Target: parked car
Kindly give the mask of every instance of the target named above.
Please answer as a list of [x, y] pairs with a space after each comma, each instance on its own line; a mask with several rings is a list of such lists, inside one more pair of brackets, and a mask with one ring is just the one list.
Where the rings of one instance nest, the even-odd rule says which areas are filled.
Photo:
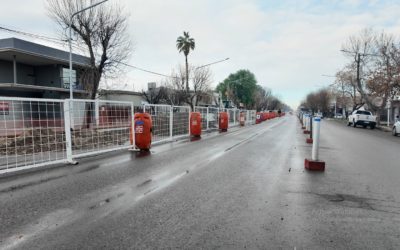
[[360, 125], [364, 127], [365, 129], [368, 125], [371, 129], [374, 129], [376, 126], [376, 116], [372, 115], [373, 114], [369, 111], [361, 110], [354, 110], [350, 116], [349, 114], [348, 121], [348, 126], [352, 125], [355, 127], [358, 125]]
[[398, 121], [394, 124], [392, 131], [392, 133], [394, 136], [398, 136], [400, 133], [400, 120], [396, 120]]
[[338, 113], [333, 117], [339, 119], [343, 119], [343, 115], [339, 113]]

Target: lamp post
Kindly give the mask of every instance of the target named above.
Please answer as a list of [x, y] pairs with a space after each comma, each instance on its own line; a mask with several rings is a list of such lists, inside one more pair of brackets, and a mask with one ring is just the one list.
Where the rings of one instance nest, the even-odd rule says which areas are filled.
[[109, 0], [104, 0], [97, 3], [91, 5], [76, 12], [72, 14], [70, 18], [69, 31], [69, 73], [69, 81], [70, 95], [70, 99], [73, 99], [73, 95], [72, 76], [72, 27], [71, 29], [72, 23], [73, 17], [74, 17], [78, 14], [83, 12], [87, 10], [97, 6]]

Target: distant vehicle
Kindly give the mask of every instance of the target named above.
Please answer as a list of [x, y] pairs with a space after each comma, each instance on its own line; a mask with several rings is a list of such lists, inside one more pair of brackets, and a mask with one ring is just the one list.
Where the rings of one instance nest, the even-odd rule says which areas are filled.
[[376, 126], [376, 116], [372, 115], [373, 114], [369, 111], [361, 110], [354, 110], [351, 115], [348, 116], [348, 126], [354, 125], [352, 126], [355, 127], [358, 125], [360, 125], [364, 127], [365, 129], [368, 125], [371, 129], [374, 129]]
[[333, 117], [339, 119], [343, 119], [343, 115], [339, 113], [338, 113]]
[[400, 120], [397, 120], [393, 127], [392, 132], [393, 136], [398, 136], [400, 133]]

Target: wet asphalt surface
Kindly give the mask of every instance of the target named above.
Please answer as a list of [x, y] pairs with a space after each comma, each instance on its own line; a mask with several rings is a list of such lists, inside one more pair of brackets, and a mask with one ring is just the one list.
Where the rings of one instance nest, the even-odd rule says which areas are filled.
[[208, 135], [197, 141], [182, 141], [153, 147], [151, 154], [120, 152], [80, 160], [80, 165], [66, 166], [0, 178], [0, 249], [246, 249], [400, 249], [400, 138], [381, 131], [348, 127], [336, 121], [322, 121], [320, 158], [326, 161], [326, 171], [322, 173], [304, 171], [304, 158], [311, 156], [311, 146], [307, 145], [296, 117], [288, 116], [257, 125], [233, 130], [229, 133]]

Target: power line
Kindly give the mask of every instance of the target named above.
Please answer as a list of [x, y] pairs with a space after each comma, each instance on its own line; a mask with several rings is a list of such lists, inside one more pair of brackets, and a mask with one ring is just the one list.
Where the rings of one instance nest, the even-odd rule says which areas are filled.
[[[63, 45], [67, 45], [67, 41], [52, 37], [41, 35], [31, 33], [1, 26], [0, 25], [0, 30], [10, 33], [17, 34], [29, 37], [31, 37], [43, 40], [52, 42]], [[117, 62], [128, 67], [129, 67], [145, 72], [165, 77], [174, 78], [178, 78], [180, 77], [176, 77], [170, 76], [145, 69], [132, 65], [118, 61], [115, 62]], [[79, 49], [81, 49], [79, 47], [75, 46], [73, 46]]]
[[[60, 44], [65, 46], [68, 41], [66, 40], [62, 40], [57, 38], [41, 35], [31, 33], [18, 30], [5, 27], [4, 26], [0, 26], [0, 30], [2, 30], [9, 33], [13, 33], [21, 35], [35, 38]], [[169, 78], [178, 79], [180, 79], [180, 77], [172, 76], [156, 72], [146, 69], [139, 67], [126, 63], [119, 61], [114, 61], [128, 67], [148, 73], [152, 74]], [[198, 67], [199, 68], [204, 67], [224, 61], [228, 60], [230, 58], [226, 58], [226, 59]], [[82, 49], [76, 45], [74, 45], [75, 48], [80, 49]]]
[[227, 57], [229, 58], [226, 58], [222, 60], [217, 61], [204, 65], [194, 68], [197, 69], [209, 66], [215, 64], [229, 60], [231, 58]]
[[[2, 26], [0, 26], [0, 30], [1, 30], [8, 33], [16, 34], [28, 37], [30, 37], [46, 41], [58, 44], [64, 46], [66, 46], [68, 41], [57, 38], [41, 35], [31, 33], [14, 29]], [[74, 48], [78, 49], [82, 49], [76, 45], [78, 44], [73, 44]]]
[[128, 67], [129, 67], [145, 72], [156, 75], [165, 77], [172, 78], [180, 79], [180, 77], [171, 76], [160, 73], [159, 73], [152, 71], [142, 68], [132, 65], [119, 61], [114, 61], [116, 62]]

